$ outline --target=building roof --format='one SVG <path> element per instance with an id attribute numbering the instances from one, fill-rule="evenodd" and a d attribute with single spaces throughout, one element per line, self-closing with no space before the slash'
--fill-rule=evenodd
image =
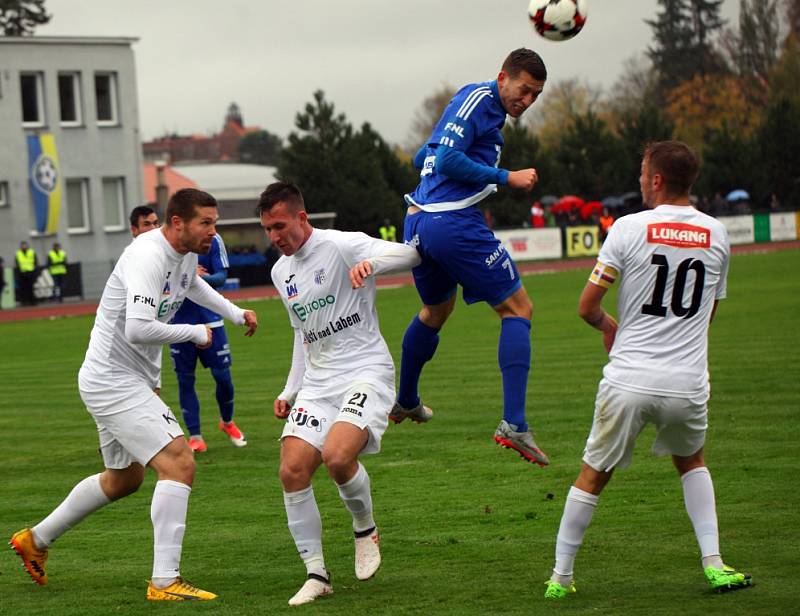
<path id="1" fill-rule="evenodd" d="M 186 164 L 176 165 L 170 168 L 195 183 L 197 187 L 212 194 L 218 201 L 245 200 L 251 200 L 255 202 L 266 186 L 276 180 L 276 168 L 262 165 L 226 163 L 210 164 Z"/>
<path id="2" fill-rule="evenodd" d="M 128 46 L 139 41 L 139 37 L 107 37 L 75 36 L 0 36 L 0 44 L 26 44 L 57 45 L 61 44 L 84 45 L 124 45 Z"/>
<path id="3" fill-rule="evenodd" d="M 165 179 L 168 189 L 168 195 L 183 188 L 198 188 L 197 184 L 187 177 L 176 171 L 172 167 L 166 166 L 164 170 L 165 172 Z M 151 163 L 144 163 L 143 168 L 144 192 L 146 203 L 156 203 L 156 192 L 157 176 L 156 165 Z"/>

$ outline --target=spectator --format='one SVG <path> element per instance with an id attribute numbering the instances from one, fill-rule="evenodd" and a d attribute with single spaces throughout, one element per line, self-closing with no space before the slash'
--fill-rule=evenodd
<path id="1" fill-rule="evenodd" d="M 603 242 L 607 236 L 609 231 L 615 220 L 613 216 L 609 212 L 608 208 L 603 208 L 603 213 L 599 220 L 600 241 Z"/>
<path id="2" fill-rule="evenodd" d="M 63 280 L 67 271 L 66 265 L 67 261 L 66 253 L 62 248 L 59 242 L 55 242 L 51 250 L 48 254 L 48 266 L 50 274 L 53 279 L 53 283 L 52 298 L 60 303 L 63 301 L 62 296 Z"/>
<path id="3" fill-rule="evenodd" d="M 543 228 L 545 225 L 545 211 L 539 201 L 535 201 L 531 207 L 531 226 L 534 228 Z"/>
<path id="4" fill-rule="evenodd" d="M 379 229 L 381 239 L 385 241 L 396 242 L 396 229 L 395 225 L 391 223 L 390 219 L 387 218 Z"/>
<path id="5" fill-rule="evenodd" d="M 16 253 L 16 264 L 18 272 L 19 290 L 19 298 L 22 305 L 34 306 L 36 302 L 33 289 L 36 278 L 37 256 L 35 251 L 30 247 L 26 241 L 21 241 L 20 247 Z"/>

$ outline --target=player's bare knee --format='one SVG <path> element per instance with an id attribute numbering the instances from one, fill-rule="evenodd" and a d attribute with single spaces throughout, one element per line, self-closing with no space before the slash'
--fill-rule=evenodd
<path id="1" fill-rule="evenodd" d="M 323 450 L 323 461 L 331 477 L 339 484 L 344 483 L 351 477 L 357 469 L 357 463 L 355 458 L 346 451 L 332 450 L 331 451 Z"/>
<path id="2" fill-rule="evenodd" d="M 298 461 L 282 460 L 279 469 L 279 477 L 285 491 L 290 492 L 297 491 L 305 488 L 310 484 L 311 474 L 307 466 Z"/>

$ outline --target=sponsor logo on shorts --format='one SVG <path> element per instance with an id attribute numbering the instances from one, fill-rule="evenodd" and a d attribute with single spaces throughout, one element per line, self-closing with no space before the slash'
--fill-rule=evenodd
<path id="1" fill-rule="evenodd" d="M 359 410 L 351 407 L 343 407 L 341 410 L 346 413 L 351 413 L 359 417 L 363 417 L 363 413 Z"/>
<path id="2" fill-rule="evenodd" d="M 292 408 L 288 421 L 289 421 L 300 427 L 305 426 L 318 432 L 322 432 L 323 424 L 326 420 L 325 418 L 318 418 L 315 416 L 308 413 L 307 410 L 301 407 Z"/>
<path id="3" fill-rule="evenodd" d="M 334 295 L 330 294 L 327 296 L 315 299 L 305 304 L 297 303 L 292 304 L 291 307 L 300 320 L 304 322 L 310 314 L 326 306 L 332 306 L 335 302 L 336 299 Z"/>
<path id="4" fill-rule="evenodd" d="M 485 265 L 488 267 L 492 267 L 496 261 L 506 254 L 506 249 L 501 243 L 489 256 L 485 258 Z"/>
<path id="5" fill-rule="evenodd" d="M 162 416 L 167 424 L 171 422 L 178 424 L 178 422 L 172 415 L 168 414 L 162 414 Z"/>
<path id="6" fill-rule="evenodd" d="M 647 225 L 647 242 L 665 245 L 680 248 L 710 248 L 710 229 L 684 223 L 668 222 L 666 223 L 652 223 Z"/>

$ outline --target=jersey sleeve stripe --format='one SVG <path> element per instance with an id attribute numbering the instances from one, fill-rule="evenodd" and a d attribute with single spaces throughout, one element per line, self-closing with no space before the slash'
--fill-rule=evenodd
<path id="1" fill-rule="evenodd" d="M 456 114 L 457 117 L 463 117 L 464 112 L 469 106 L 475 98 L 483 93 L 490 92 L 489 87 L 479 87 L 469 94 L 464 101 Z"/>
<path id="2" fill-rule="evenodd" d="M 471 114 L 480 102 L 487 96 L 492 97 L 491 92 L 487 91 L 482 93 L 479 97 L 477 97 L 470 107 L 465 112 L 461 119 L 468 119 Z"/>
<path id="3" fill-rule="evenodd" d="M 224 268 L 229 269 L 229 260 L 227 254 L 226 248 L 224 243 L 218 235 L 216 235 L 215 238 L 219 246 L 220 255 L 220 259 L 222 263 Z"/>

